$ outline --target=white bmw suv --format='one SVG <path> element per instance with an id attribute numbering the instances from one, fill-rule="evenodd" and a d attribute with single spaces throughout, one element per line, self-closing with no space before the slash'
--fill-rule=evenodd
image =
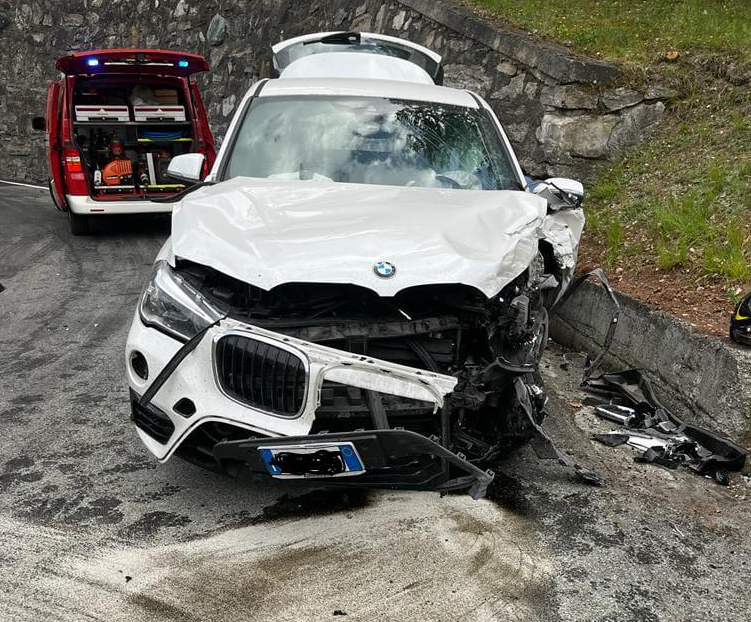
<path id="1" fill-rule="evenodd" d="M 135 314 L 125 350 L 133 421 L 143 442 L 160 462 L 176 455 L 205 467 L 233 473 L 264 473 L 274 478 L 324 480 L 330 484 L 440 490 L 467 488 L 474 497 L 482 496 L 492 477 L 491 461 L 529 439 L 543 417 L 544 394 L 538 367 L 547 339 L 548 307 L 569 285 L 584 222 L 581 185 L 570 180 L 547 180 L 530 188 L 494 111 L 474 93 L 442 87 L 441 57 L 413 43 L 379 35 L 349 32 L 316 34 L 279 43 L 273 50 L 277 77 L 254 84 L 242 100 L 208 179 L 180 197 L 173 210 L 172 235 L 159 253 Z M 174 177 L 197 182 L 203 162 L 199 153 L 175 157 L 169 170 Z"/>

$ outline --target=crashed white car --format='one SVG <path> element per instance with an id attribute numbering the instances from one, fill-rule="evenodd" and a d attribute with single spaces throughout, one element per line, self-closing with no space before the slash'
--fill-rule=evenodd
<path id="1" fill-rule="evenodd" d="M 181 197 L 174 207 L 172 235 L 160 252 L 140 300 L 127 341 L 126 360 L 133 419 L 139 437 L 160 462 L 176 455 L 205 467 L 233 473 L 264 473 L 274 478 L 324 480 L 330 484 L 440 490 L 468 488 L 473 497 L 481 496 L 492 478 L 492 460 L 530 439 L 542 418 L 545 399 L 538 367 L 547 338 L 549 307 L 570 283 L 583 224 L 581 184 L 560 178 L 536 184 L 533 192 L 492 109 L 474 93 L 437 86 L 442 74 L 439 55 L 402 40 L 362 33 L 325 33 L 286 41 L 273 48 L 278 77 L 252 85 L 238 108 L 210 176 Z M 174 157 L 170 174 L 197 182 L 203 159 L 198 153 Z"/>

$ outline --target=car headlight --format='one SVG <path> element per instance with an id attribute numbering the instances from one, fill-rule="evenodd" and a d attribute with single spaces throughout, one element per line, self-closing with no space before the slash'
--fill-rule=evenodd
<path id="1" fill-rule="evenodd" d="M 182 341 L 187 341 L 207 326 L 225 317 L 226 313 L 210 302 L 198 291 L 172 270 L 167 262 L 161 260 L 155 266 L 150 279 L 141 296 L 139 304 L 139 313 L 144 324 L 154 327 Z"/>

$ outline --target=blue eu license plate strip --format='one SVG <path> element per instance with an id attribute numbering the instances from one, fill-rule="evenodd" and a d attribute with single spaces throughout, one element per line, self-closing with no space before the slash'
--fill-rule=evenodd
<path id="1" fill-rule="evenodd" d="M 275 456 L 281 453 L 313 453 L 321 450 L 340 453 L 345 467 L 344 471 L 331 476 L 336 477 L 356 475 L 366 472 L 365 467 L 353 443 L 347 442 L 334 444 L 330 443 L 265 447 L 257 448 L 270 475 L 280 478 L 303 478 L 307 475 L 297 475 L 284 472 L 274 461 Z"/>
<path id="2" fill-rule="evenodd" d="M 343 444 L 338 446 L 346 466 L 347 472 L 364 472 L 364 468 L 359 456 L 351 443 Z"/>

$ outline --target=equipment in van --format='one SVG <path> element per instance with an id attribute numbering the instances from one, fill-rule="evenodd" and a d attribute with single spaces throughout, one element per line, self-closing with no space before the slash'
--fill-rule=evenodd
<path id="1" fill-rule="evenodd" d="M 167 169 L 170 159 L 169 154 L 165 151 L 154 153 L 147 153 L 146 155 L 149 177 L 153 185 L 163 185 L 172 183 L 167 176 Z"/>
<path id="2" fill-rule="evenodd" d="M 113 138 L 110 142 L 109 146 L 110 156 L 112 158 L 121 158 L 125 157 L 124 148 L 123 142 L 118 138 Z"/>
<path id="3" fill-rule="evenodd" d="M 178 95 L 177 90 L 169 88 L 158 88 L 153 92 L 155 93 L 156 103 L 160 105 L 175 105 L 179 104 Z"/>
<path id="4" fill-rule="evenodd" d="M 134 118 L 136 122 L 159 121 L 165 121 L 184 122 L 186 118 L 184 106 L 177 105 L 165 106 L 160 105 L 154 106 L 137 106 L 133 105 Z"/>
<path id="5" fill-rule="evenodd" d="M 130 185 L 132 182 L 132 162 L 127 159 L 115 159 L 103 167 L 102 175 L 102 179 L 105 185 L 111 186 Z"/>
<path id="6" fill-rule="evenodd" d="M 132 184 L 133 175 L 132 162 L 126 157 L 124 144 L 119 138 L 115 137 L 111 139 L 108 149 L 109 151 L 110 162 L 105 165 L 102 171 L 102 180 L 105 185 L 110 186 L 116 186 Z"/>
<path id="7" fill-rule="evenodd" d="M 129 109 L 127 105 L 75 105 L 75 112 L 76 121 L 80 122 L 101 121 L 106 121 L 125 122 L 129 121 Z"/>
<path id="8" fill-rule="evenodd" d="M 131 92 L 130 103 L 134 106 L 145 106 L 157 105 L 160 103 L 157 99 L 154 90 L 150 87 L 146 85 L 136 85 Z"/>
<path id="9" fill-rule="evenodd" d="M 185 132 L 181 130 L 174 131 L 168 130 L 157 130 L 150 129 L 139 131 L 138 140 L 142 142 L 178 141 L 186 139 L 190 138 L 185 136 Z"/>

